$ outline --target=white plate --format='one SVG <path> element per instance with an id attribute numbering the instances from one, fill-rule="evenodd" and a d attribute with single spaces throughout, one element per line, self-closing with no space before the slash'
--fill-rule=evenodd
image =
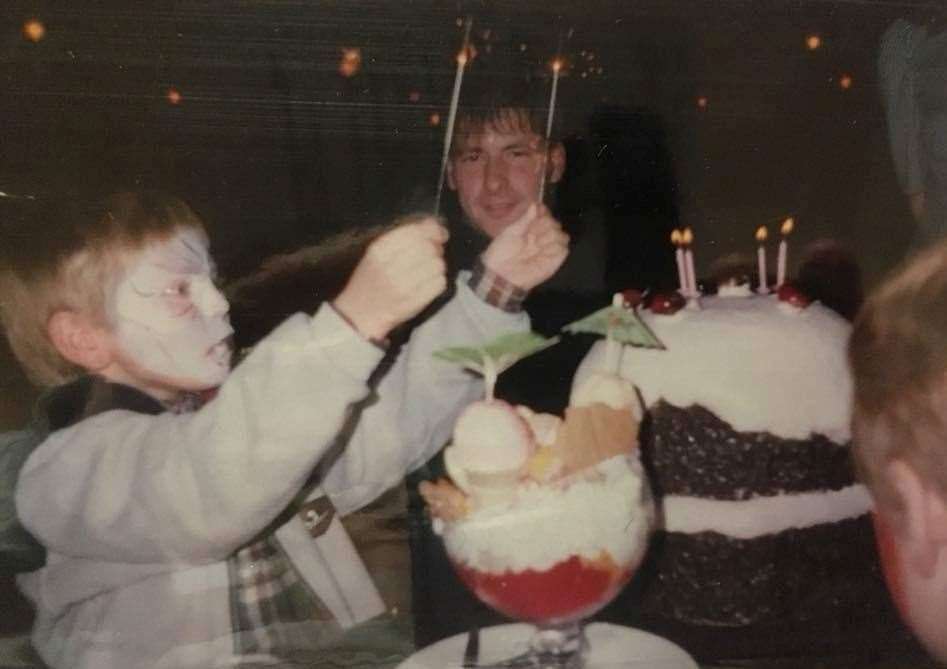
<path id="1" fill-rule="evenodd" d="M 622 626 L 603 623 L 591 623 L 585 627 L 591 650 L 586 669 L 646 668 L 651 669 L 698 669 L 698 665 L 683 649 L 667 640 L 653 634 Z M 499 662 L 525 652 L 535 628 L 531 625 L 522 623 L 488 627 L 480 630 L 480 652 L 479 663 Z M 460 634 L 437 642 L 417 652 L 399 665 L 397 669 L 456 669 L 461 667 L 468 635 Z"/>

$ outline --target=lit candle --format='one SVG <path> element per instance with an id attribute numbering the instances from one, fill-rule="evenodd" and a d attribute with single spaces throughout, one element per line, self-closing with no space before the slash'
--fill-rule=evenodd
<path id="1" fill-rule="evenodd" d="M 671 234 L 671 242 L 675 247 L 675 258 L 677 267 L 679 283 L 679 290 L 682 295 L 686 295 L 689 288 L 685 266 L 684 253 L 682 246 L 682 235 L 679 229 L 674 229 Z"/>
<path id="2" fill-rule="evenodd" d="M 756 230 L 755 238 L 759 244 L 758 249 L 758 266 L 759 282 L 758 293 L 765 294 L 769 292 L 767 284 L 766 271 L 766 267 L 765 242 L 768 236 L 768 232 L 766 226 L 761 226 Z"/>
<path id="3" fill-rule="evenodd" d="M 697 289 L 693 255 L 691 248 L 693 242 L 694 236 L 689 227 L 684 229 L 681 235 L 681 242 L 684 247 L 685 271 L 685 297 L 697 297 L 698 293 Z"/>
<path id="4" fill-rule="evenodd" d="M 794 228 L 794 219 L 790 217 L 783 221 L 780 231 L 781 233 L 781 239 L 778 248 L 777 271 L 777 278 L 776 280 L 777 286 L 781 286 L 785 281 L 788 246 L 787 238 Z"/>

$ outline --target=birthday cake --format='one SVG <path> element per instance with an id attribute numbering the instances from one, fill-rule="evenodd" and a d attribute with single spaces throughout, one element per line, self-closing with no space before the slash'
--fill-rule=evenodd
<path id="1" fill-rule="evenodd" d="M 566 410 L 565 417 L 537 413 L 493 399 L 472 404 L 457 421 L 452 444 L 445 450 L 445 464 L 452 480 L 422 484 L 421 491 L 435 518 L 435 527 L 460 578 L 479 599 L 501 613 L 518 620 L 560 624 L 588 617 L 609 602 L 626 584 L 645 555 L 655 511 L 637 451 L 638 422 L 632 386 L 616 375 L 593 375 L 576 402 Z"/>
<path id="2" fill-rule="evenodd" d="M 792 618 L 798 621 L 822 619 L 863 605 L 866 588 L 879 589 L 868 515 L 870 500 L 864 488 L 856 482 L 849 455 L 849 422 L 852 387 L 846 357 L 849 322 L 818 303 L 809 303 L 792 289 L 762 297 L 742 286 L 723 286 L 718 294 L 689 301 L 659 297 L 639 313 L 667 350 L 623 348 L 619 374 L 634 381 L 647 408 L 640 435 L 643 456 L 659 506 L 659 530 L 652 556 L 653 571 L 639 603 L 645 610 L 692 626 L 740 627 Z M 575 387 L 601 366 L 606 351 L 601 343 L 594 346 L 576 374 Z"/>

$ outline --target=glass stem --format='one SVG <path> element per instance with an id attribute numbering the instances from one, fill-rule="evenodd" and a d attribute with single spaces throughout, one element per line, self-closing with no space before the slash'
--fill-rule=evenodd
<path id="1" fill-rule="evenodd" d="M 585 666 L 585 660 L 588 654 L 588 642 L 586 638 L 580 620 L 556 625 L 546 624 L 540 624 L 530 643 L 532 651 L 536 654 L 537 666 L 543 669 L 580 669 Z"/>

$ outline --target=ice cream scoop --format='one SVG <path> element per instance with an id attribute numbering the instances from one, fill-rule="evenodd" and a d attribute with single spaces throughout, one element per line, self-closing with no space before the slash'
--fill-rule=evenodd
<path id="1" fill-rule="evenodd" d="M 466 408 L 456 423 L 453 435 L 453 448 L 458 463 L 469 469 L 481 471 L 497 471 L 520 467 L 534 448 L 531 430 L 522 416 L 507 401 L 495 400 L 475 402 Z"/>
<path id="2" fill-rule="evenodd" d="M 452 444 L 445 450 L 444 457 L 447 471 L 458 487 L 470 494 L 481 504 L 498 503 L 512 498 L 520 475 L 528 458 L 536 449 L 531 430 L 525 419 L 508 403 L 497 399 L 472 403 L 461 415 L 456 424 Z"/>
<path id="3" fill-rule="evenodd" d="M 599 403 L 618 410 L 631 409 L 636 420 L 641 420 L 641 408 L 634 386 L 626 379 L 616 374 L 602 371 L 596 371 L 591 374 L 579 385 L 574 389 L 570 398 L 570 407 L 587 407 Z"/>

